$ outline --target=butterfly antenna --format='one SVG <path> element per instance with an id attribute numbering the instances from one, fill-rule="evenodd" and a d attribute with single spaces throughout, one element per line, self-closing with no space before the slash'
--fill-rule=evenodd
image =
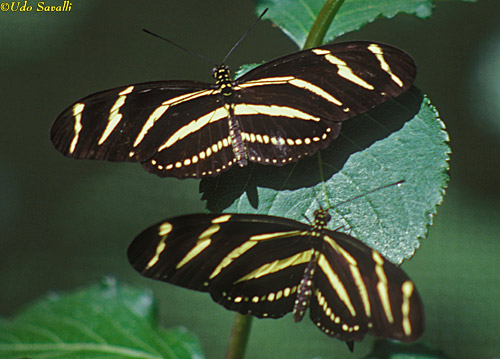
<path id="1" fill-rule="evenodd" d="M 313 224 L 309 218 L 304 214 L 302 212 L 302 217 L 312 226 Z"/>
<path id="2" fill-rule="evenodd" d="M 260 20 L 268 10 L 268 8 L 266 8 L 262 13 L 247 30 L 242 36 L 230 50 L 225 57 L 222 62 L 222 64 L 224 64 L 231 54 L 242 41 L 252 29 Z"/>
<path id="3" fill-rule="evenodd" d="M 316 201 L 321 211 L 322 209 L 323 211 L 323 208 L 316 192 L 315 188 L 313 187 L 312 186 L 313 193 Z"/>
<path id="4" fill-rule="evenodd" d="M 186 52 L 190 54 L 194 55 L 206 62 L 210 63 L 212 66 L 216 67 L 217 65 L 215 62 L 202 55 L 195 52 L 180 45 L 179 45 L 171 40 L 163 37 L 146 29 L 143 29 L 143 31 L 153 36 L 163 40 Z"/>
<path id="5" fill-rule="evenodd" d="M 334 206 L 337 207 L 344 204 L 352 201 L 362 197 L 383 189 L 394 186 L 400 186 L 403 182 L 404 184 L 405 180 L 402 180 L 400 181 L 378 187 L 362 194 L 356 196 L 344 201 L 339 203 Z"/>

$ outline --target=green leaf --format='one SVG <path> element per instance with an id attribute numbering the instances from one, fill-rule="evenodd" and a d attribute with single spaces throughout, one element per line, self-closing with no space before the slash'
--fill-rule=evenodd
<path id="1" fill-rule="evenodd" d="M 235 73 L 235 78 L 238 78 L 242 76 L 246 73 L 255 68 L 265 63 L 266 62 L 260 62 L 262 63 L 257 63 L 245 64 L 241 65 Z"/>
<path id="2" fill-rule="evenodd" d="M 394 100 L 385 103 L 362 115 L 346 121 L 343 125 L 340 137 L 318 155 L 281 167 L 252 165 L 227 172 L 217 177 L 202 180 L 200 187 L 209 210 L 215 212 L 256 213 L 280 216 L 302 221 L 305 214 L 310 220 L 320 201 L 323 208 L 329 207 L 332 218 L 329 228 L 334 229 L 339 227 L 378 251 L 394 263 L 400 263 L 405 259 L 410 258 L 426 235 L 437 205 L 441 203 L 448 178 L 447 174 L 450 149 L 446 143 L 448 136 L 436 110 L 417 88 L 411 88 L 408 92 Z M 379 190 L 341 205 L 339 203 L 403 179 L 403 184 Z"/>
<path id="3" fill-rule="evenodd" d="M 409 344 L 400 343 L 386 340 L 377 340 L 374 345 L 372 352 L 363 359 L 448 359 L 449 357 L 445 355 L 440 351 L 430 349 L 426 346 L 418 343 L 409 345 Z"/>
<path id="4" fill-rule="evenodd" d="M 356 30 L 380 17 L 391 18 L 400 13 L 412 14 L 420 18 L 429 18 L 433 8 L 433 0 L 345 0 L 325 36 L 324 43 L 330 42 L 343 34 Z M 269 19 L 297 44 L 299 48 L 302 48 L 312 25 L 326 0 L 311 0 L 307 1 L 291 0 L 254 0 L 256 4 L 256 13 L 261 14 L 265 8 L 270 8 L 263 19 Z"/>
<path id="5" fill-rule="evenodd" d="M 0 322 L 0 359 L 27 358 L 33 359 L 42 358 L 84 358 L 115 359 L 138 358 L 144 359 L 187 358 L 203 358 L 198 341 L 184 329 L 172 329 L 166 330 L 157 328 L 155 304 L 150 293 L 127 286 L 117 284 L 112 278 L 107 278 L 103 283 L 73 293 L 61 295 L 53 294 L 29 307 L 10 321 L 4 320 Z"/>

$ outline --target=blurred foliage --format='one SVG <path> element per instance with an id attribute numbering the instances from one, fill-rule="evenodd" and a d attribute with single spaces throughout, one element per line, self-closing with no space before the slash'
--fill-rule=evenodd
<path id="1" fill-rule="evenodd" d="M 51 294 L 17 315 L 13 320 L 0 322 L 0 359 L 22 358 L 39 359 L 50 357 L 79 358 L 122 359 L 128 357 L 159 359 L 203 359 L 199 342 L 184 329 L 174 329 L 166 330 L 157 328 L 156 307 L 150 293 L 119 284 L 112 278 L 105 278 L 101 284 L 68 294 Z"/>

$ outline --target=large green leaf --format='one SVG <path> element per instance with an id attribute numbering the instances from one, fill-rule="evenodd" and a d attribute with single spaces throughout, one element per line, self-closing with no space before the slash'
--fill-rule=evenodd
<path id="1" fill-rule="evenodd" d="M 208 210 L 216 212 L 257 213 L 281 216 L 304 221 L 303 214 L 311 220 L 313 212 L 321 206 L 330 208 L 332 230 L 340 227 L 378 251 L 394 263 L 401 263 L 405 258 L 410 258 L 426 234 L 437 205 L 441 203 L 448 178 L 447 174 L 450 149 L 446 143 L 448 136 L 435 108 L 415 87 L 407 93 L 372 110 L 365 114 L 344 122 L 340 137 L 330 146 L 318 155 L 280 168 L 267 166 L 252 165 L 230 171 L 215 178 L 204 179 L 200 185 Z M 378 188 L 402 180 L 406 181 L 400 185 L 382 189 L 341 205 L 337 204 Z"/>
<path id="2" fill-rule="evenodd" d="M 152 296 L 147 292 L 118 284 L 109 277 L 100 285 L 96 285 L 73 293 L 61 295 L 53 294 L 26 309 L 11 320 L 1 320 L 0 325 L 0 359 L 25 358 L 35 359 L 50 358 L 84 358 L 117 359 L 135 358 L 148 359 L 165 359 L 202 358 L 200 346 L 197 340 L 184 329 L 173 329 L 165 330 L 157 327 L 155 306 Z"/>
<path id="3" fill-rule="evenodd" d="M 330 42 L 344 34 L 358 29 L 380 17 L 391 18 L 400 13 L 412 14 L 420 18 L 427 18 L 432 14 L 434 0 L 345 0 L 328 31 L 323 42 Z M 266 8 L 270 8 L 263 19 L 269 19 L 297 44 L 299 48 L 302 48 L 313 23 L 326 0 L 310 0 L 306 1 L 292 0 L 253 0 L 256 4 L 256 13 L 261 14 Z"/>

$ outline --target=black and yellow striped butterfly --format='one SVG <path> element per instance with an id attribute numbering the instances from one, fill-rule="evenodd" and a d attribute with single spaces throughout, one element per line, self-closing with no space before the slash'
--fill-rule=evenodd
<path id="1" fill-rule="evenodd" d="M 402 270 L 352 236 L 324 228 L 331 217 L 326 210 L 317 210 L 314 215 L 314 223 L 310 225 L 284 218 L 264 215 L 240 214 L 197 214 L 180 216 L 165 220 L 149 228 L 137 236 L 128 248 L 128 258 L 133 267 L 145 277 L 167 282 L 198 291 L 209 292 L 213 300 L 228 309 L 262 318 L 279 318 L 290 312 L 294 313 L 295 321 L 301 321 L 308 307 L 311 320 L 324 332 L 349 344 L 362 339 L 368 333 L 378 336 L 408 342 L 418 339 L 424 330 L 424 314 L 422 302 L 414 284 Z"/>
<path id="2" fill-rule="evenodd" d="M 250 162 L 280 166 L 313 154 L 329 145 L 339 134 L 342 122 L 404 92 L 411 86 L 416 74 L 416 66 L 411 57 L 401 50 L 384 44 L 358 41 L 332 44 L 302 51 L 279 58 L 259 66 L 233 81 L 227 66 L 222 65 L 214 69 L 215 84 L 190 81 L 161 81 L 124 86 L 94 94 L 77 101 L 58 116 L 51 129 L 51 141 L 56 148 L 66 156 L 79 159 L 140 162 L 147 171 L 163 176 L 198 178 L 217 175 L 235 165 L 244 166 Z"/>

